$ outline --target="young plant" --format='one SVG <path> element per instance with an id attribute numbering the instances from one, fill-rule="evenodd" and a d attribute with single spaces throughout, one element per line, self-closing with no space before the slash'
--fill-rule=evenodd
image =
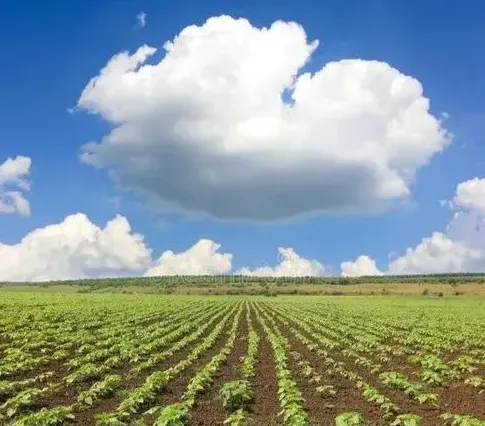
<path id="1" fill-rule="evenodd" d="M 339 414 L 335 419 L 335 426 L 367 426 L 369 425 L 365 422 L 360 413 L 351 411 L 353 412 L 347 412 Z"/>
<path id="2" fill-rule="evenodd" d="M 160 413 L 156 421 L 153 426 L 183 426 L 187 423 L 189 416 L 189 407 L 184 403 L 174 403 L 163 408 Z"/>
<path id="3" fill-rule="evenodd" d="M 243 409 L 241 408 L 234 412 L 230 415 L 227 418 L 223 423 L 224 425 L 233 426 L 246 426 L 248 422 L 248 416 L 247 412 Z"/>
<path id="4" fill-rule="evenodd" d="M 449 413 L 445 413 L 440 416 L 446 423 L 452 426 L 485 426 L 485 421 L 471 416 L 465 415 L 461 415 Z"/>
<path id="5" fill-rule="evenodd" d="M 76 419 L 74 415 L 69 407 L 61 406 L 49 409 L 44 408 L 38 412 L 21 418 L 12 424 L 12 426 L 57 426 L 64 425 L 67 421 Z"/>
<path id="6" fill-rule="evenodd" d="M 234 411 L 243 408 L 252 398 L 252 393 L 251 389 L 250 384 L 247 380 L 238 380 L 225 383 L 220 390 L 219 394 L 223 402 L 223 406 L 227 408 L 231 411 Z"/>
<path id="7" fill-rule="evenodd" d="M 422 424 L 422 419 L 419 415 L 413 414 L 402 414 L 398 416 L 397 416 L 395 420 L 391 423 L 391 426 L 421 426 Z"/>
<path id="8" fill-rule="evenodd" d="M 325 385 L 323 385 L 316 387 L 316 391 L 319 395 L 323 397 L 327 397 L 336 395 L 337 392 L 333 386 L 329 384 Z"/>

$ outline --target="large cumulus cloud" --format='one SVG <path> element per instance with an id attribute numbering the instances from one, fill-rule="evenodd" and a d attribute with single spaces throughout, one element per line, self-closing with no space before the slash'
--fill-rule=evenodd
<path id="1" fill-rule="evenodd" d="M 123 52 L 113 57 L 101 71 L 85 87 L 78 101 L 78 108 L 100 116 L 113 125 L 113 130 L 101 140 L 84 145 L 81 156 L 83 162 L 110 169 L 120 186 L 145 194 L 160 207 L 168 210 L 204 213 L 220 218 L 269 221 L 309 213 L 359 212 L 386 208 L 392 201 L 410 195 L 410 184 L 416 171 L 447 145 L 450 139 L 439 120 L 430 113 L 430 104 L 419 81 L 382 62 L 352 59 L 328 63 L 312 75 L 303 69 L 318 45 L 317 41 L 308 42 L 304 29 L 296 23 L 277 21 L 268 28 L 256 28 L 246 20 L 220 16 L 206 20 L 205 24 L 188 26 L 173 40 L 165 43 L 162 58 L 154 47 L 142 46 L 134 53 Z"/>
<path id="2" fill-rule="evenodd" d="M 143 236 L 131 232 L 130 224 L 126 218 L 118 216 L 108 222 L 104 228 L 99 227 L 91 222 L 85 214 L 77 213 L 66 217 L 62 222 L 33 230 L 22 239 L 19 243 L 11 245 L 0 243 L 0 280 L 7 281 L 41 281 L 123 275 L 135 273 L 141 273 L 149 266 L 151 259 L 151 252 L 143 242 Z"/>

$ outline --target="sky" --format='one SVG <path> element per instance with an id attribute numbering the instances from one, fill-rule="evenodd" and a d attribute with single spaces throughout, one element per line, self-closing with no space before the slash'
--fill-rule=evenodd
<path id="1" fill-rule="evenodd" d="M 471 2 L 357 0 L 317 2 L 153 1 L 52 1 L 19 0 L 0 3 L 0 239 L 0 281 L 37 281 L 88 277 L 234 273 L 269 276 L 369 275 L 485 271 L 485 26 L 485 3 Z"/>

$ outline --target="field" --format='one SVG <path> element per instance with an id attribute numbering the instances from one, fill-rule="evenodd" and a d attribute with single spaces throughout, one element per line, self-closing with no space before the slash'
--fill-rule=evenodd
<path id="1" fill-rule="evenodd" d="M 478 297 L 367 296 L 272 296 L 187 296 L 112 294 L 83 294 L 56 292 L 0 292 L 0 425 L 164 425 L 169 426 L 192 425 L 350 425 L 485 425 L 485 300 Z"/>

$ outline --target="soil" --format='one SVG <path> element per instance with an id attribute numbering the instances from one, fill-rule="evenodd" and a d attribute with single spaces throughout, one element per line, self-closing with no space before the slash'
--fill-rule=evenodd
<path id="1" fill-rule="evenodd" d="M 303 376 L 295 357 L 288 353 L 289 368 L 304 398 L 303 408 L 307 411 L 313 426 L 331 426 L 339 413 L 357 411 L 371 424 L 377 426 L 388 426 L 390 421 L 383 421 L 379 406 L 364 399 L 361 390 L 357 389 L 354 382 L 335 372 L 330 372 L 322 357 L 302 344 L 268 304 L 257 304 L 275 319 L 277 326 L 287 338 L 291 351 L 295 351 L 321 375 L 323 381 L 315 385 Z M 417 414 L 423 418 L 423 426 L 440 426 L 444 424 L 439 415 L 446 412 L 466 414 L 485 419 L 485 393 L 479 394 L 478 390 L 464 384 L 462 380 L 456 380 L 438 387 L 429 387 L 429 391 L 438 393 L 438 407 L 431 404 L 419 404 L 402 391 L 386 388 L 379 379 L 379 374 L 362 365 L 356 364 L 353 355 L 345 356 L 339 349 L 327 350 L 330 357 L 344 364 L 344 368 L 357 374 L 400 408 L 400 412 Z M 281 410 L 277 394 L 278 390 L 274 353 L 266 334 L 254 311 L 250 310 L 252 323 L 259 336 L 258 358 L 255 375 L 251 380 L 253 399 L 248 405 L 249 425 L 254 426 L 281 426 L 284 420 L 278 414 Z M 198 395 L 196 404 L 191 410 L 188 426 L 203 426 L 222 425 L 229 414 L 219 397 L 219 392 L 224 383 L 242 378 L 241 359 L 247 353 L 248 327 L 245 310 L 241 315 L 234 347 L 216 375 L 210 387 Z M 111 370 L 108 374 L 118 374 L 123 378 L 122 388 L 114 394 L 75 414 L 76 418 L 69 426 L 94 426 L 96 414 L 113 412 L 128 392 L 141 385 L 152 372 L 165 370 L 187 357 L 195 346 L 200 343 L 212 330 L 211 326 L 199 340 L 178 351 L 160 363 L 139 374 L 131 374 L 132 363 Z M 192 377 L 206 365 L 224 346 L 234 317 L 234 312 L 224 326 L 214 345 L 189 367 L 172 379 L 158 396 L 146 409 L 155 406 L 164 406 L 180 401 Z M 22 415 L 47 407 L 74 404 L 80 392 L 89 388 L 96 380 L 92 380 L 70 387 L 62 387 L 47 396 L 27 410 L 22 410 Z M 376 352 L 364 355 L 377 364 L 383 364 L 383 371 L 393 371 L 405 373 L 412 381 L 419 381 L 419 366 L 409 362 L 406 356 L 390 357 L 389 362 L 380 363 Z M 69 371 L 62 361 L 49 363 L 31 371 L 14 376 L 16 380 L 34 377 L 44 371 L 53 371 L 55 375 L 46 382 L 60 383 Z M 331 384 L 337 392 L 335 396 L 322 397 L 317 393 L 316 387 L 323 384 Z M 132 327 L 141 327 L 164 320 L 165 315 L 153 315 L 149 318 L 142 319 Z M 142 409 L 137 417 L 152 425 L 157 415 L 144 416 Z M 312 337 L 295 323 L 291 322 L 291 326 L 313 342 Z M 325 335 L 325 331 L 314 325 L 314 331 Z M 8 398 L 3 395 L 0 399 L 0 405 Z M 384 343 L 392 345 L 397 343 L 389 341 Z M 42 383 L 32 387 L 42 387 Z M 267 320 L 268 325 L 273 328 L 272 324 Z"/>
<path id="2" fill-rule="evenodd" d="M 251 317 L 254 329 L 260 337 L 257 368 L 255 376 L 252 381 L 253 397 L 252 403 L 249 406 L 249 424 L 255 426 L 277 426 L 282 424 L 281 417 L 277 417 L 280 410 L 279 402 L 277 396 L 278 387 L 276 373 L 276 368 L 273 350 L 260 323 L 253 312 Z"/>
<path id="3" fill-rule="evenodd" d="M 222 425 L 228 414 L 227 410 L 223 407 L 222 402 L 219 397 L 219 391 L 224 384 L 230 381 L 240 379 L 241 377 L 241 358 L 245 356 L 247 348 L 248 325 L 244 313 L 240 319 L 237 333 L 237 337 L 233 349 L 219 371 L 215 376 L 212 384 L 208 390 L 198 396 L 195 407 L 191 408 L 189 426 L 201 426 Z"/>
<path id="4" fill-rule="evenodd" d="M 485 418 L 485 394 L 478 394 L 478 392 L 472 388 L 468 387 L 462 383 L 454 383 L 435 388 L 429 387 L 431 393 L 438 393 L 438 405 L 434 406 L 430 404 L 420 404 L 413 400 L 402 391 L 390 389 L 384 386 L 379 380 L 378 376 L 369 372 L 365 367 L 353 363 L 353 359 L 344 356 L 336 350 L 332 351 L 328 351 L 330 356 L 335 360 L 346 364 L 348 369 L 360 375 L 368 383 L 388 398 L 401 409 L 401 413 L 412 413 L 421 416 L 423 422 L 423 426 L 439 426 L 443 424 L 440 415 L 447 412 L 466 414 Z M 419 370 L 415 367 L 407 364 L 404 358 L 399 363 L 399 359 L 392 358 L 390 362 L 386 365 L 386 370 L 400 372 L 405 374 L 412 380 L 419 378 Z M 296 339 L 290 338 L 291 341 L 308 353 L 313 355 L 305 346 L 300 344 Z M 311 337 L 303 330 L 299 331 L 311 340 Z M 372 360 L 378 364 L 378 360 Z M 345 401 L 348 398 L 341 398 Z M 296 323 L 291 325 L 295 327 Z M 366 402 L 367 406 L 370 404 Z"/>
<path id="5" fill-rule="evenodd" d="M 382 419 L 378 408 L 364 399 L 359 391 L 352 382 L 339 375 L 335 374 L 331 375 L 327 373 L 328 368 L 316 353 L 309 351 L 307 347 L 301 343 L 289 332 L 286 333 L 291 349 L 299 352 L 322 377 L 323 384 L 328 384 L 333 386 L 336 391 L 336 395 L 324 397 L 320 396 L 316 391 L 316 385 L 308 381 L 300 372 L 301 371 L 294 358 L 290 356 L 290 368 L 305 400 L 304 406 L 308 411 L 312 425 L 321 426 L 333 425 L 335 421 L 335 417 L 343 412 L 356 411 L 360 413 L 364 419 L 374 425 L 383 426 L 387 424 Z"/>
<path id="6" fill-rule="evenodd" d="M 114 396 L 102 400 L 91 409 L 77 413 L 75 421 L 70 425 L 83 426 L 94 425 L 94 420 L 96 415 L 115 411 L 117 407 L 124 398 L 124 394 L 129 392 L 142 384 L 149 375 L 154 371 L 162 371 L 175 365 L 189 355 L 193 348 L 193 344 L 177 352 L 173 355 L 144 373 L 134 376 L 129 371 L 116 373 L 123 376 L 123 388 L 117 391 Z M 232 316 L 226 323 L 224 329 L 218 337 L 214 346 L 206 352 L 195 362 L 180 374 L 176 375 L 166 386 L 158 397 L 150 406 L 158 405 L 163 406 L 177 401 L 177 397 L 181 397 L 193 372 L 197 371 L 202 365 L 222 348 L 224 344 L 224 337 L 230 326 Z M 211 330 L 207 330 L 204 336 L 200 338 L 202 341 L 205 335 L 210 334 Z M 154 419 L 151 415 L 150 419 Z"/>

